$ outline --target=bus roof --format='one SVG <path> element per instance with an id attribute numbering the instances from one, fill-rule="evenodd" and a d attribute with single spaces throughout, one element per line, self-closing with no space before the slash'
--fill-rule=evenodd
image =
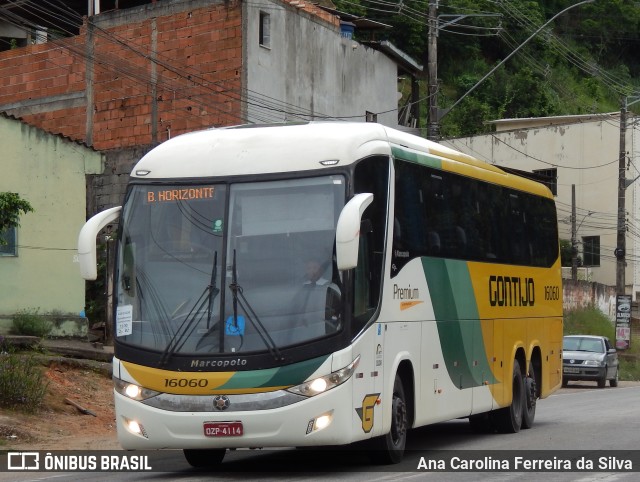
<path id="1" fill-rule="evenodd" d="M 432 141 L 375 123 L 351 122 L 308 122 L 303 123 L 238 126 L 208 129 L 181 135 L 164 142 L 145 155 L 134 167 L 131 174 L 132 178 L 151 179 L 176 179 L 216 177 L 315 170 L 337 165 L 344 166 L 371 155 L 392 155 L 394 149 L 413 153 L 417 156 L 426 156 L 441 162 L 441 168 L 484 179 L 490 182 L 508 185 L 545 196 L 550 196 L 547 188 L 540 184 L 505 172 L 494 166 Z"/>

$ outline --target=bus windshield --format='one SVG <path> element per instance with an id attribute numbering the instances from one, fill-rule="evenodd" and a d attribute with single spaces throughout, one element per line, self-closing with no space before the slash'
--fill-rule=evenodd
<path id="1" fill-rule="evenodd" d="M 118 242 L 118 259 L 116 277 L 116 341 L 157 351 L 167 358 L 177 354 L 196 355 L 268 351 L 277 356 L 281 348 L 337 333 L 342 327 L 342 291 L 334 260 L 335 225 L 345 201 L 345 181 L 340 175 L 314 178 L 231 184 L 132 185 L 123 210 L 122 232 Z"/>

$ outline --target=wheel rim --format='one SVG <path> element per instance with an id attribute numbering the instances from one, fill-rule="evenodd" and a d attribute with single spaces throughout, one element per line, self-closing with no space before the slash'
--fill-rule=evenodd
<path id="1" fill-rule="evenodd" d="M 390 432 L 392 441 L 395 446 L 401 445 L 406 433 L 406 406 L 403 399 L 394 394 L 393 403 L 393 415 L 391 431 Z"/>

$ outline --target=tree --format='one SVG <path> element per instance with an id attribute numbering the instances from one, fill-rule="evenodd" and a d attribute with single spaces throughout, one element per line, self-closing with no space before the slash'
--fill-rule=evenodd
<path id="1" fill-rule="evenodd" d="M 4 192 L 0 192 L 0 235 L 6 230 L 10 228 L 18 227 L 21 214 L 25 214 L 34 211 L 30 203 L 22 198 L 16 193 Z M 6 241 L 0 236 L 0 245 L 6 244 Z"/>

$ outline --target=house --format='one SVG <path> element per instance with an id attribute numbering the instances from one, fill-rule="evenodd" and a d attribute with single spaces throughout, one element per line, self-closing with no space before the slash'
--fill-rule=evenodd
<path id="1" fill-rule="evenodd" d="M 616 286 L 617 257 L 614 253 L 617 246 L 620 139 L 620 113 L 602 114 L 502 120 L 494 121 L 496 131 L 492 134 L 445 140 L 444 144 L 496 165 L 535 173 L 546 178 L 557 203 L 560 238 L 570 241 L 574 235 L 582 265 L 580 277 L 609 286 Z M 636 181 L 640 175 L 640 148 L 635 140 L 635 129 L 631 120 L 627 120 L 625 143 L 625 212 L 626 249 L 625 290 L 635 298 L 640 289 L 640 227 L 638 223 L 640 182 Z M 564 277 L 571 277 L 570 269 L 563 272 Z M 573 206 L 575 206 L 575 223 L 573 219 Z"/>
<path id="2" fill-rule="evenodd" d="M 3 233 L 10 243 L 0 247 L 0 334 L 8 333 L 13 315 L 21 311 L 36 311 L 43 315 L 49 314 L 59 322 L 54 333 L 59 335 L 86 331 L 86 321 L 78 320 L 79 313 L 84 309 L 85 285 L 79 274 L 76 251 L 78 228 L 85 220 L 86 206 L 85 175 L 101 173 L 102 167 L 102 155 L 89 147 L 58 135 L 53 135 L 5 114 L 0 114 L 0 137 L 2 144 L 0 192 L 15 192 L 30 203 L 34 211 L 21 216 L 20 226 Z M 63 326 L 69 320 L 81 326 Z"/>
<path id="3" fill-rule="evenodd" d="M 423 68 L 397 51 L 379 42 L 358 43 L 344 27 L 348 23 L 370 29 L 385 27 L 374 22 L 342 22 L 334 10 L 295 0 L 259 0 L 252 2 L 213 0 L 140 0 L 127 2 L 88 2 L 95 14 L 81 20 L 68 14 L 49 17 L 29 17 L 29 9 L 13 7 L 28 28 L 42 31 L 41 23 L 50 23 L 73 35 L 56 39 L 49 34 L 46 42 L 0 52 L 0 109 L 42 128 L 86 143 L 99 150 L 109 150 L 150 147 L 179 134 L 199 129 L 249 123 L 285 122 L 332 119 L 366 120 L 370 118 L 394 127 L 398 125 L 398 73 L 419 73 Z M 105 12 L 105 6 L 117 8 Z"/>

